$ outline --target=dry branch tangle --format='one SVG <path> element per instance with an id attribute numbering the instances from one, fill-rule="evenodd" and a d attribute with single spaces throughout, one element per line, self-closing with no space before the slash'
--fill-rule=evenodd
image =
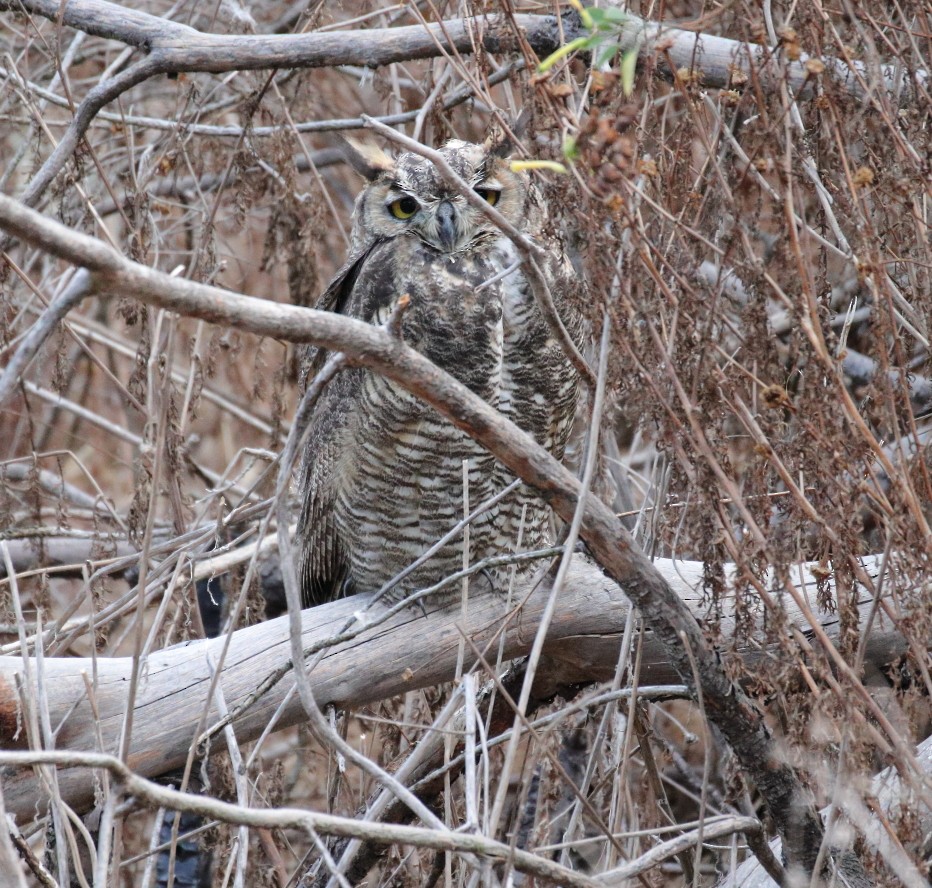
<path id="1" fill-rule="evenodd" d="M 28 242 L 88 270 L 91 275 L 90 293 L 125 292 L 160 308 L 284 340 L 309 342 L 332 351 L 344 351 L 348 360 L 382 374 L 426 402 L 477 441 L 520 478 L 535 488 L 563 521 L 574 522 L 580 509 L 580 534 L 600 563 L 625 592 L 657 637 L 682 681 L 693 688 L 700 686 L 707 716 L 720 729 L 739 761 L 757 785 L 785 841 L 788 860 L 810 873 L 815 865 L 822 838 L 821 824 L 800 778 L 777 747 L 756 706 L 726 674 L 690 612 L 609 509 L 592 495 L 581 508 L 579 482 L 564 466 L 480 398 L 413 349 L 381 329 L 326 312 L 271 303 L 173 277 L 130 261 L 100 242 L 56 223 L 0 194 L 0 226 Z M 825 652 L 846 676 L 853 692 L 864 690 L 835 650 Z M 899 736 L 890 737 L 904 763 L 912 755 Z M 858 568 L 858 576 L 870 587 L 873 582 Z"/>
<path id="2" fill-rule="evenodd" d="M 605 883 L 568 869 L 541 856 L 496 841 L 481 834 L 368 821 L 316 812 L 301 808 L 260 808 L 237 805 L 201 794 L 182 792 L 141 778 L 116 757 L 98 753 L 75 755 L 51 752 L 11 753 L 0 751 L 0 762 L 45 765 L 68 766 L 69 762 L 79 766 L 109 770 L 124 794 L 152 807 L 196 813 L 205 818 L 246 825 L 255 829 L 303 829 L 312 834 L 365 838 L 369 841 L 471 853 L 499 861 L 510 860 L 516 870 L 538 874 L 548 883 L 583 888 L 597 888 Z M 0 863 L 3 863 L 3 841 L 7 836 L 5 830 L 0 833 Z M 20 872 L 19 864 L 11 863 L 8 868 L 12 872 Z M 714 834 L 714 826 L 708 831 Z"/>
<path id="3" fill-rule="evenodd" d="M 456 669 L 459 610 L 434 611 L 426 619 L 417 612 L 406 613 L 329 652 L 309 677 L 320 705 L 358 706 L 453 678 Z M 224 639 L 186 643 L 152 654 L 147 662 L 146 679 L 136 704 L 130 766 L 142 776 L 156 776 L 183 763 L 206 699 L 210 678 L 209 655 L 218 656 Z M 565 682 L 610 678 L 616 666 L 619 645 L 630 607 L 618 587 L 591 563 L 575 563 L 551 626 L 547 651 L 567 664 Z M 97 700 L 104 751 L 115 751 L 124 714 L 126 687 L 133 662 L 128 658 L 99 658 L 94 668 L 90 660 L 64 658 L 44 660 L 52 724 L 63 723 L 57 738 L 59 750 L 98 751 L 95 720 L 86 699 L 82 672 L 98 674 Z M 230 710 L 250 694 L 265 675 L 289 661 L 288 619 L 284 617 L 235 632 L 220 683 Z M 505 603 L 492 596 L 473 601 L 463 629 L 481 648 L 505 625 L 505 657 L 527 654 L 549 594 L 547 589 L 537 589 L 526 602 L 517 619 L 506 621 Z M 356 595 L 303 613 L 303 640 L 306 647 L 337 632 L 367 599 Z M 24 670 L 21 658 L 0 656 L 0 747 L 13 748 L 18 725 L 17 677 Z M 701 563 L 658 561 L 656 567 L 698 618 L 703 619 Z M 257 737 L 294 682 L 289 675 L 234 722 L 238 740 L 245 743 Z M 20 818 L 32 817 L 40 792 L 31 773 L 21 771 L 3 774 L 6 807 Z M 646 639 L 640 680 L 643 685 L 675 679 L 676 675 L 655 636 Z M 882 663 L 899 653 L 906 645 L 886 621 L 875 620 L 867 650 L 867 659 Z M 92 804 L 94 788 L 85 771 L 67 770 L 58 775 L 63 799 L 76 808 Z M 295 696 L 280 721 L 282 727 L 304 720 L 303 709 Z M 834 614 L 822 614 L 821 624 L 834 639 L 839 622 Z M 803 591 L 814 597 L 815 579 L 807 570 Z M 722 625 L 723 638 L 730 639 L 734 624 L 726 613 Z M 861 609 L 862 625 L 870 611 L 873 599 L 865 595 Z M 809 626 L 792 610 L 788 616 L 804 633 Z M 879 567 L 879 557 L 864 564 L 870 573 Z M 747 656 L 765 656 L 757 648 Z M 420 641 L 412 648 L 412 634 Z"/>
<path id="4" fill-rule="evenodd" d="M 79 20 L 68 16 L 90 11 L 115 13 L 86 25 L 104 36 L 118 36 L 115 29 L 122 29 L 128 40 L 149 52 L 136 74 L 97 92 L 101 102 L 142 79 L 167 70 L 230 70 L 234 68 L 330 64 L 333 35 L 317 35 L 315 62 L 299 53 L 311 44 L 295 44 L 295 38 L 231 37 L 204 34 L 108 4 L 81 1 L 63 7 L 43 2 L 33 4 L 42 14 L 55 18 L 61 13 L 68 25 Z M 670 656 L 676 658 L 683 633 L 701 651 L 699 672 L 713 716 L 727 731 L 743 762 L 751 769 L 766 761 L 773 762 L 772 748 L 752 708 L 739 703 L 703 644 L 696 630 L 669 594 L 667 585 L 658 578 L 605 511 L 589 507 L 584 535 L 617 577 L 628 584 L 649 621 L 663 637 Z M 334 343 L 347 343 L 351 332 L 359 349 L 372 348 L 366 357 L 383 372 L 393 365 L 396 379 L 412 379 L 421 372 L 415 383 L 423 394 L 441 387 L 444 393 L 436 398 L 461 425 L 470 427 L 497 454 L 510 445 L 514 470 L 546 489 L 554 506 L 565 518 L 574 506 L 577 489 L 559 471 L 538 456 L 516 456 L 521 441 L 468 401 L 456 401 L 457 390 L 401 349 L 394 349 L 361 331 L 338 326 L 308 312 L 293 315 L 295 327 L 325 346 L 328 329 Z M 166 306 L 181 290 L 175 286 L 168 287 L 157 274 L 123 269 L 101 254 L 93 254 L 85 241 L 75 253 L 60 253 L 96 271 L 96 283 L 112 290 L 129 289 L 128 284 L 142 282 L 149 298 Z M 212 305 L 203 302 L 207 289 L 185 291 L 198 306 L 196 316 L 241 326 L 257 320 L 270 332 L 275 326 L 274 311 L 280 321 L 290 316 L 276 307 L 261 305 L 261 312 L 249 312 L 248 299 L 234 305 L 231 299 L 215 295 Z M 780 781 L 771 783 L 769 801 L 777 817 L 787 796 L 793 797 L 792 774 L 782 773 Z M 728 43 L 722 45 L 759 61 L 767 50 Z M 683 45 L 707 58 L 707 37 L 698 48 L 696 35 L 685 35 Z M 668 51 L 675 67 L 680 37 L 670 34 L 671 46 L 657 50 Z M 767 67 L 767 78 L 783 78 L 784 72 L 779 62 Z M 359 33 L 340 36 L 350 38 L 349 51 L 356 52 L 361 44 Z M 690 674 L 680 649 L 679 673 Z M 417 29 L 424 46 L 433 41 L 423 29 Z M 70 151 L 62 150 L 55 161 L 63 164 Z M 794 85 L 793 72 L 800 73 L 790 65 L 785 73 Z M 88 105 L 83 116 L 88 121 L 96 111 Z M 399 31 L 388 34 L 390 41 L 406 36 Z M 416 57 L 410 45 L 405 46 L 408 57 Z M 726 57 L 729 64 L 737 60 L 732 53 Z M 41 189 L 29 191 L 34 197 Z"/>
<path id="5" fill-rule="evenodd" d="M 875 809 L 882 811 L 885 817 L 891 818 L 908 795 L 895 769 L 890 766 L 875 776 L 868 787 L 864 786 L 847 786 L 844 791 L 838 793 L 838 804 L 850 818 L 852 809 L 864 808 L 862 799 L 871 799 Z M 926 888 L 928 881 L 920 875 L 908 860 L 904 860 L 899 849 L 892 848 L 894 844 L 884 825 L 877 819 L 859 823 L 855 815 L 851 820 L 861 828 L 869 846 L 874 850 L 883 850 L 887 860 L 893 859 L 898 865 L 897 874 L 907 888 Z M 734 884 L 746 888 L 777 888 L 776 884 L 753 858 L 748 858 L 734 873 Z M 932 774 L 932 738 L 928 738 L 917 746 L 916 758 L 917 764 L 927 780 Z M 932 826 L 932 808 L 920 804 L 914 812 L 918 820 L 918 832 L 927 836 Z M 776 839 L 770 843 L 776 854 L 780 854 L 780 841 Z"/>

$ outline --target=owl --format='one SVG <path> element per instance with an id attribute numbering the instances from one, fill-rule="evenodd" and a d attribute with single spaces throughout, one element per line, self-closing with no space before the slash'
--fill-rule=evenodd
<path id="1" fill-rule="evenodd" d="M 349 257 L 321 297 L 318 307 L 376 324 L 384 323 L 403 294 L 410 298 L 400 326 L 403 339 L 523 429 L 558 459 L 563 457 L 578 399 L 579 379 L 538 308 L 512 243 L 483 212 L 454 190 L 430 161 L 411 152 L 392 158 L 373 147 L 348 146 L 348 160 L 369 182 L 356 200 Z M 299 572 L 305 604 L 317 604 L 356 592 L 380 590 L 463 518 L 465 461 L 469 502 L 473 508 L 514 481 L 510 472 L 471 438 L 396 383 L 361 367 L 340 373 L 326 389 L 311 417 L 307 448 L 296 481 L 300 512 L 297 533 Z M 447 162 L 476 193 L 548 251 L 542 269 L 562 321 L 578 345 L 583 333 L 579 282 L 558 238 L 548 230 L 545 206 L 526 173 L 512 171 L 507 143 L 474 144 L 452 139 L 439 150 Z M 547 545 L 554 535 L 549 508 L 527 486 L 518 488 L 470 524 L 469 563 L 515 550 L 520 528 L 522 549 Z M 462 534 L 394 586 L 386 598 L 396 601 L 463 568 Z M 485 584 L 503 588 L 507 577 L 504 569 L 483 572 Z M 311 373 L 322 365 L 324 355 L 317 351 L 310 362 Z M 458 583 L 438 594 L 458 599 Z"/>

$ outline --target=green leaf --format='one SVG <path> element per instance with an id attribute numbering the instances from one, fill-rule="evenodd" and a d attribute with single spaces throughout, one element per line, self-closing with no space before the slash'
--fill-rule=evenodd
<path id="1" fill-rule="evenodd" d="M 612 7 L 601 10 L 603 20 L 613 24 L 624 24 L 628 19 L 628 14 L 622 10 L 617 8 Z M 593 10 L 589 10 L 591 16 Z"/>
<path id="2" fill-rule="evenodd" d="M 538 67 L 538 72 L 543 73 L 547 71 L 560 60 L 578 49 L 587 48 L 591 38 L 586 38 L 580 37 L 561 47 L 541 62 Z"/>
<path id="3" fill-rule="evenodd" d="M 613 60 L 620 48 L 617 42 L 610 42 L 603 46 L 601 50 L 597 55 L 594 62 L 594 67 L 599 68 Z"/>
<path id="4" fill-rule="evenodd" d="M 579 155 L 577 140 L 571 136 L 567 136 L 563 143 L 562 149 L 564 157 L 570 162 L 576 161 Z"/>
<path id="5" fill-rule="evenodd" d="M 637 49 L 631 49 L 624 53 L 621 64 L 621 82 L 623 91 L 626 97 L 630 96 L 633 90 L 635 80 L 636 68 L 638 57 Z"/>
<path id="6" fill-rule="evenodd" d="M 598 53 L 595 63 L 597 67 L 613 60 L 619 51 L 619 44 L 617 40 L 621 27 L 629 18 L 625 12 L 616 8 L 584 8 L 579 0 L 569 0 L 570 4 L 578 11 L 582 25 L 589 31 L 588 36 L 577 38 L 561 47 L 542 61 L 538 67 L 538 72 L 543 73 L 553 67 L 556 63 L 576 50 L 594 50 L 602 46 L 602 51 Z M 630 76 L 633 85 L 633 70 Z M 624 61 L 622 72 L 624 83 Z"/>

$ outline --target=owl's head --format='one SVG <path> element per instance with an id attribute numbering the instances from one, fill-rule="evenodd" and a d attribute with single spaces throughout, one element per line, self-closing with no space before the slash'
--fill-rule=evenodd
<path id="1" fill-rule="evenodd" d="M 440 252 L 460 252 L 480 241 L 499 236 L 500 232 L 484 212 L 473 206 L 447 183 L 431 161 L 410 152 L 392 158 L 376 147 L 349 142 L 346 151 L 347 159 L 370 183 L 358 198 L 354 218 L 353 241 L 357 246 L 374 240 L 413 235 Z M 451 139 L 439 150 L 454 171 L 480 196 L 512 222 L 526 229 L 531 187 L 525 174 L 513 172 L 505 158 L 510 152 L 510 143 L 477 144 Z"/>

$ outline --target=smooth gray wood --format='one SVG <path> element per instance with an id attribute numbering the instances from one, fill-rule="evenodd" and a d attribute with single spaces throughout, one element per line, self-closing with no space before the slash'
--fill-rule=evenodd
<path id="1" fill-rule="evenodd" d="M 310 676 L 319 705 L 359 706 L 454 678 L 461 622 L 459 609 L 428 610 L 427 617 L 413 608 L 327 652 Z M 188 642 L 149 655 L 136 704 L 129 766 L 143 776 L 156 776 L 183 764 L 206 702 L 210 679 L 209 658 L 218 664 L 224 643 L 222 639 Z M 565 682 L 611 678 L 630 605 L 618 587 L 593 564 L 577 558 L 556 608 L 545 653 L 565 666 Z M 81 672 L 93 677 L 95 665 L 87 658 L 45 658 L 44 675 L 52 726 L 58 728 L 57 749 L 117 752 L 132 664 L 130 658 L 97 658 L 95 694 L 100 723 L 96 725 Z M 252 693 L 263 678 L 289 661 L 288 620 L 283 617 L 234 632 L 222 670 L 221 687 L 227 707 L 232 710 Z M 490 595 L 472 601 L 462 628 L 478 647 L 496 656 L 499 630 L 504 633 L 507 659 L 528 653 L 550 592 L 539 587 L 510 618 L 505 601 Z M 26 748 L 19 712 L 17 681 L 23 678 L 23 660 L 17 657 L 0 657 L 0 747 Z M 334 635 L 364 606 L 368 596 L 357 596 L 304 611 L 302 617 L 305 647 Z M 701 563 L 656 560 L 656 566 L 699 620 L 704 618 Z M 233 723 L 239 742 L 249 742 L 259 735 L 294 682 L 288 674 Z M 43 794 L 30 771 L 2 773 L 6 808 L 19 818 L 32 818 Z M 63 799 L 80 811 L 93 804 L 94 781 L 86 769 L 61 770 L 58 778 Z M 883 663 L 904 649 L 904 641 L 887 620 L 874 618 L 866 659 Z M 658 642 L 648 634 L 642 656 L 641 685 L 678 681 Z M 278 723 L 283 728 L 303 720 L 303 712 L 295 695 Z M 839 622 L 834 614 L 819 614 L 819 620 L 829 637 L 835 639 Z M 733 636 L 734 620 L 726 614 L 720 626 L 725 645 Z M 805 570 L 802 586 L 814 602 L 814 579 Z M 790 609 L 788 618 L 805 631 L 808 623 Z M 860 614 L 864 622 L 873 602 L 865 594 Z M 210 705 L 207 726 L 216 720 L 216 710 Z M 518 588 L 514 599 L 521 602 L 528 592 Z M 873 573 L 874 560 L 867 561 L 866 569 Z M 100 748 L 96 740 L 98 729 L 104 745 Z"/>

